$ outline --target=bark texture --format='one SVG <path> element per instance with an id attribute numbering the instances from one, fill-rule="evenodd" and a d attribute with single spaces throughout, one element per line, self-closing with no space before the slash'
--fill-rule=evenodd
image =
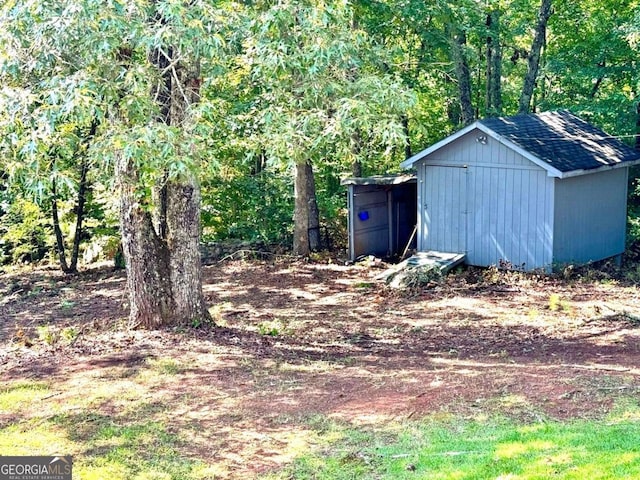
<path id="1" fill-rule="evenodd" d="M 80 179 L 78 189 L 78 196 L 75 210 L 76 216 L 76 223 L 70 263 L 69 267 L 72 272 L 77 272 L 77 268 L 79 256 L 80 243 L 82 239 L 82 233 L 85 211 L 85 207 L 89 185 L 88 180 L 88 174 L 89 166 L 88 161 L 86 158 L 82 160 L 81 166 Z"/>
<path id="2" fill-rule="evenodd" d="M 500 13 L 498 10 L 493 10 L 488 14 L 486 23 L 488 32 L 487 38 L 486 63 L 486 96 L 485 107 L 487 116 L 499 116 L 502 112 L 501 72 L 502 60 L 502 50 L 501 50 L 499 29 Z"/>
<path id="3" fill-rule="evenodd" d="M 523 114 L 530 113 L 531 109 L 531 103 L 538 74 L 542 49 L 546 40 L 546 29 L 548 21 L 552 13 L 552 0 L 542 0 L 540 7 L 531 50 L 528 56 L 528 69 L 524 80 L 522 92 L 519 101 L 518 113 Z"/>
<path id="4" fill-rule="evenodd" d="M 465 31 L 450 28 L 452 54 L 458 86 L 459 99 L 461 110 L 461 123 L 464 125 L 469 125 L 475 120 L 475 116 L 472 101 L 471 75 L 466 52 L 466 45 L 467 43 Z"/>
<path id="5" fill-rule="evenodd" d="M 303 163 L 296 164 L 294 184 L 295 196 L 294 219 L 294 231 L 293 252 L 295 255 L 308 256 L 310 252 L 319 250 L 321 246 L 320 241 L 320 233 L 319 212 L 316 199 L 315 190 L 315 180 L 311 162 L 307 161 Z"/>
<path id="6" fill-rule="evenodd" d="M 72 273 L 69 268 L 66 258 L 65 247 L 64 240 L 60 225 L 58 208 L 57 187 L 55 179 L 52 180 L 51 210 L 53 227 L 56 240 L 56 249 L 61 270 L 65 273 Z"/>
<path id="7" fill-rule="evenodd" d="M 173 298 L 169 263 L 170 253 L 168 246 L 158 235 L 154 227 L 151 213 L 146 205 L 140 204 L 136 190 L 137 174 L 132 162 L 121 157 L 116 167 L 116 175 L 119 181 L 120 193 L 120 218 L 123 254 L 125 259 L 130 307 L 129 328 L 143 327 L 149 329 L 158 328 L 179 320 L 175 316 L 176 307 Z"/>

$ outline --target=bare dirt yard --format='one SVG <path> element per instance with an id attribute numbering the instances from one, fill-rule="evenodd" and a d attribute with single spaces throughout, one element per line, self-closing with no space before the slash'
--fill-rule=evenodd
<path id="1" fill-rule="evenodd" d="M 52 392 L 31 407 L 35 416 L 49 409 L 72 411 L 79 397 L 87 398 L 93 412 L 124 422 L 128 416 L 143 415 L 161 420 L 183 440 L 179 454 L 215 466 L 216 478 L 248 478 L 279 467 L 314 445 L 312 423 L 317 417 L 371 426 L 447 412 L 468 416 L 478 412 L 505 412 L 523 421 L 605 416 L 621 399 L 637 398 L 640 391 L 640 292 L 635 285 L 598 272 L 551 277 L 468 268 L 421 289 L 399 292 L 372 280 L 380 269 L 324 262 L 312 263 L 289 260 L 267 261 L 229 261 L 205 268 L 205 292 L 218 327 L 203 325 L 149 332 L 127 330 L 124 273 L 97 269 L 67 278 L 56 272 L 40 270 L 0 276 L 0 377 L 4 383 L 27 379 L 47 382 Z M 0 427 L 14 421 L 10 414 L 0 413 Z M 152 366 L 159 375 L 141 375 Z"/>

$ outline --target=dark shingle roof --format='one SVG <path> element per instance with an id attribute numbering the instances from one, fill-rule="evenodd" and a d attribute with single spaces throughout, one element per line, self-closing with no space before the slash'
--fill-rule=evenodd
<path id="1" fill-rule="evenodd" d="M 486 119 L 478 121 L 484 126 L 530 153 L 562 173 L 580 170 L 589 170 L 607 166 L 612 166 L 624 162 L 640 160 L 640 153 L 576 116 L 568 111 L 558 111 L 545 113 Z"/>

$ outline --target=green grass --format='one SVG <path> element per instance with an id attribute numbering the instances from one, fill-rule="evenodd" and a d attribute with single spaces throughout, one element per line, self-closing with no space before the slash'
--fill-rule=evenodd
<path id="1" fill-rule="evenodd" d="M 0 388 L 0 412 L 7 413 L 20 412 L 22 407 L 39 400 L 49 394 L 49 389 L 47 384 L 43 382 L 27 381 L 21 381 L 10 384 L 5 387 Z"/>
<path id="2" fill-rule="evenodd" d="M 442 413 L 419 421 L 360 428 L 338 423 L 321 414 L 296 419 L 306 430 L 311 442 L 302 444 L 293 463 L 281 470 L 261 477 L 273 480 L 420 479 L 439 480 L 525 480 L 568 479 L 610 480 L 640 478 L 640 405 L 631 395 L 619 399 L 607 418 L 596 420 L 549 421 L 528 423 L 498 416 L 506 411 L 498 409 L 496 415 L 465 418 Z M 165 399 L 135 396 L 142 383 L 116 380 L 109 396 L 99 389 L 57 403 L 60 385 L 26 380 L 9 382 L 0 391 L 0 452 L 4 455 L 40 455 L 69 454 L 74 457 L 74 479 L 81 480 L 194 480 L 230 478 L 224 466 L 198 456 L 191 428 L 170 422 L 171 413 L 184 398 Z M 163 358 L 146 361 L 136 378 L 142 382 L 175 376 L 184 367 L 178 362 Z M 292 419 L 282 416 L 283 425 Z"/>
<path id="3" fill-rule="evenodd" d="M 585 479 L 596 480 L 630 478 L 640 478 L 640 422 L 631 418 L 627 420 L 554 422 L 524 425 L 505 420 L 493 419 L 483 421 L 471 420 L 434 420 L 400 426 L 393 439 L 389 439 L 389 431 L 368 432 L 345 429 L 342 439 L 319 452 L 299 458 L 290 468 L 264 478 L 277 479 L 313 479 L 317 480 L 376 479 L 483 480 Z"/>
<path id="4" fill-rule="evenodd" d="M 4 455 L 42 455 L 69 454 L 74 457 L 74 480 L 145 480 L 194 480 L 216 478 L 210 466 L 199 460 L 183 454 L 181 449 L 188 442 L 178 433 L 174 433 L 160 420 L 153 417 L 154 410 L 148 404 L 136 402 L 132 408 L 108 414 L 97 412 L 91 405 L 90 394 L 83 403 L 79 403 L 73 408 L 62 411 L 58 408 L 45 408 L 43 400 L 52 394 L 47 385 L 41 382 L 15 382 L 0 390 L 0 452 Z M 164 364 L 160 370 L 164 373 Z"/>

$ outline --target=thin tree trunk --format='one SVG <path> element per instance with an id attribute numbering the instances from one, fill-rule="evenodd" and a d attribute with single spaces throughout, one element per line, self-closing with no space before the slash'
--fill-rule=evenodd
<path id="1" fill-rule="evenodd" d="M 86 197 L 89 185 L 88 180 L 89 162 L 85 155 L 82 160 L 81 165 L 80 179 L 78 189 L 78 195 L 76 209 L 76 222 L 70 267 L 75 272 L 77 268 L 80 244 L 82 239 L 82 230 L 85 212 Z M 88 143 L 95 137 L 99 123 L 98 118 L 93 118 L 87 137 L 84 142 Z"/>
<path id="2" fill-rule="evenodd" d="M 404 153 L 405 159 L 412 157 L 412 149 L 411 144 L 409 124 L 409 120 L 408 115 L 404 114 L 406 115 L 402 115 L 401 119 L 403 130 L 405 136 L 404 149 Z"/>
<path id="3" fill-rule="evenodd" d="M 635 149 L 640 152 L 640 98 L 637 100 L 639 100 L 637 104 L 636 105 L 636 126 L 635 145 Z"/>
<path id="4" fill-rule="evenodd" d="M 309 197 L 307 201 L 307 206 L 309 214 L 309 247 L 311 251 L 318 251 L 322 249 L 320 231 L 319 210 L 317 202 L 314 171 L 311 162 L 307 161 L 305 165 L 307 186 L 306 190 L 308 193 Z"/>
<path id="5" fill-rule="evenodd" d="M 466 48 L 466 36 L 465 31 L 452 31 L 451 36 L 451 41 L 452 55 L 458 84 L 459 100 L 461 108 L 461 120 L 463 125 L 471 124 L 475 118 L 472 100 L 471 75 L 465 50 Z"/>
<path id="6" fill-rule="evenodd" d="M 88 182 L 87 178 L 89 166 L 87 158 L 84 158 L 81 165 L 81 173 L 78 191 L 76 210 L 76 223 L 71 257 L 70 262 L 70 270 L 77 273 L 77 267 L 79 254 L 79 250 L 82 237 L 82 230 L 85 211 L 86 197 L 88 186 Z"/>
<path id="7" fill-rule="evenodd" d="M 605 73 L 603 73 L 595 80 L 597 81 L 593 84 L 589 97 L 590 99 L 594 99 L 605 78 Z M 606 65 L 606 60 L 603 60 L 597 64 L 598 68 L 604 70 L 604 69 Z"/>
<path id="8" fill-rule="evenodd" d="M 546 29 L 548 21 L 552 13 L 552 0 L 542 0 L 539 11 L 537 23 L 531 49 L 528 58 L 528 69 L 524 80 L 522 92 L 519 101 L 518 113 L 522 114 L 529 113 L 531 108 L 531 102 L 538 74 L 542 49 L 546 40 Z"/>
<path id="9" fill-rule="evenodd" d="M 52 181 L 52 195 L 51 199 L 52 215 L 52 220 L 54 232 L 56 240 L 56 248 L 60 266 L 63 272 L 68 274 L 72 272 L 69 267 L 66 258 L 64 240 L 60 226 L 58 207 L 57 190 L 55 178 Z"/>
<path id="10" fill-rule="evenodd" d="M 353 155 L 353 160 L 351 166 L 352 173 L 351 171 L 352 176 L 357 178 L 362 176 L 362 162 L 360 156 L 362 149 L 362 137 L 359 131 L 356 131 L 351 137 L 351 151 Z"/>
<path id="11" fill-rule="evenodd" d="M 499 28 L 500 12 L 497 10 L 492 10 L 487 17 L 488 34 L 487 39 L 486 66 L 486 115 L 491 116 L 501 115 L 502 111 L 501 74 L 502 55 L 500 41 Z"/>

